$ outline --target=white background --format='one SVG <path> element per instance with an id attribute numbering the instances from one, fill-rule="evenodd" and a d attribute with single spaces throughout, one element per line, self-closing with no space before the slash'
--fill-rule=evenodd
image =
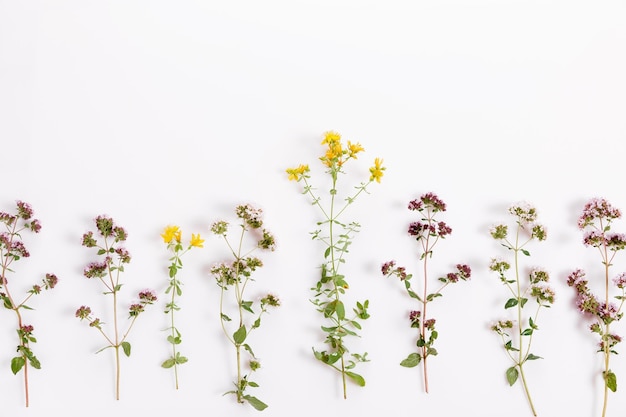
<path id="1" fill-rule="evenodd" d="M 616 1 L 227 1 L 0 1 L 0 211 L 11 211 L 19 198 L 32 204 L 44 227 L 39 235 L 24 236 L 32 257 L 18 263 L 10 281 L 27 288 L 48 270 L 60 276 L 59 287 L 34 299 L 26 316 L 39 340 L 33 347 L 44 368 L 31 373 L 31 408 L 24 409 L 21 376 L 13 376 L 8 368 L 15 346 L 14 318 L 7 309 L 0 320 L 0 403 L 3 415 L 108 415 L 131 412 L 256 416 L 258 412 L 222 395 L 234 377 L 234 356 L 218 325 L 218 288 L 207 270 L 225 254 L 222 242 L 207 231 L 217 219 L 233 220 L 234 205 L 249 202 L 264 210 L 266 226 L 277 235 L 277 251 L 263 255 L 264 263 L 250 294 L 278 293 L 283 307 L 273 311 L 250 343 L 264 364 L 255 378 L 262 386 L 250 392 L 269 404 L 265 416 L 324 415 L 530 416 L 521 385 L 509 387 L 503 373 L 510 364 L 489 323 L 504 316 L 505 289 L 486 267 L 492 256 L 506 255 L 487 233 L 492 222 L 507 221 L 506 207 L 522 199 L 534 204 L 549 232 L 548 241 L 532 245 L 530 263 L 550 270 L 558 302 L 541 316 L 533 351 L 545 359 L 528 363 L 526 370 L 539 416 L 599 416 L 602 396 L 601 365 L 596 342 L 573 305 L 573 291 L 564 284 L 568 272 L 581 266 L 598 282 L 602 268 L 596 252 L 583 246 L 575 221 L 587 199 L 600 196 L 626 210 L 622 145 L 626 124 L 626 4 Z M 319 315 L 308 301 L 324 249 L 308 237 L 321 217 L 283 170 L 309 162 L 315 186 L 327 187 L 320 162 L 322 133 L 332 129 L 367 149 L 342 180 L 345 191 L 367 177 L 374 157 L 385 158 L 385 178 L 345 212 L 344 219 L 362 223 L 345 267 L 350 289 L 346 299 L 370 299 L 372 317 L 351 347 L 357 352 L 368 351 L 372 361 L 358 368 L 367 380 L 367 387 L 349 386 L 348 399 L 343 401 L 337 376 L 313 358 L 310 347 L 323 348 Z M 431 307 L 440 331 L 439 355 L 429 361 L 431 392 L 424 395 L 420 371 L 397 365 L 412 349 L 415 340 L 405 316 L 414 308 L 398 282 L 382 278 L 379 267 L 392 258 L 417 273 L 414 242 L 405 234 L 408 222 L 414 220 L 405 203 L 433 190 L 449 205 L 444 219 L 454 232 L 436 248 L 432 274 L 446 273 L 457 261 L 472 265 L 472 281 L 449 288 Z M 87 303 L 107 321 L 105 300 L 98 285 L 81 276 L 83 267 L 95 257 L 79 242 L 98 214 L 108 214 L 129 231 L 127 247 L 134 257 L 124 277 L 123 302 L 130 303 L 138 290 L 151 287 L 161 295 L 160 303 L 140 317 L 131 336 L 133 355 L 123 361 L 122 399 L 114 401 L 112 353 L 93 354 L 102 344 L 98 334 L 73 316 L 77 307 Z M 180 224 L 185 234 L 202 233 L 206 247 L 186 254 L 180 277 L 185 285 L 177 324 L 184 336 L 181 351 L 191 360 L 181 368 L 181 389 L 173 390 L 173 373 L 158 366 L 168 356 L 163 308 L 168 253 L 159 235 L 166 224 Z M 621 355 L 611 359 L 620 387 L 609 399 L 609 415 L 618 416 L 625 407 L 626 364 Z M 618 259 L 615 274 L 626 266 Z M 614 230 L 626 230 L 621 220 Z"/>

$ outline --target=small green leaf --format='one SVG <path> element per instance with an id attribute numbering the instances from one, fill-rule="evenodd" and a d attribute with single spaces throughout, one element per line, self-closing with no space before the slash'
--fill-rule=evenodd
<path id="1" fill-rule="evenodd" d="M 253 387 L 259 387 L 259 384 L 253 381 L 248 381 L 248 386 Z"/>
<path id="2" fill-rule="evenodd" d="M 535 355 L 531 353 L 529 354 L 528 355 L 526 359 L 529 360 L 543 359 L 542 357 Z"/>
<path id="3" fill-rule="evenodd" d="M 179 337 L 175 337 L 171 335 L 167 337 L 167 341 L 171 343 L 172 344 L 176 345 L 181 343 L 181 338 Z"/>
<path id="4" fill-rule="evenodd" d="M 130 343 L 125 341 L 121 343 L 121 346 L 125 355 L 128 357 L 130 357 L 131 351 L 131 347 Z"/>
<path id="5" fill-rule="evenodd" d="M 244 342 L 246 338 L 247 334 L 246 330 L 245 325 L 243 325 L 233 334 L 233 338 L 236 344 L 240 344 Z"/>
<path id="6" fill-rule="evenodd" d="M 176 362 L 178 364 L 183 364 L 187 362 L 188 362 L 188 358 L 185 357 L 180 355 L 180 353 L 177 353 Z"/>
<path id="7" fill-rule="evenodd" d="M 247 395 L 243 396 L 244 401 L 245 400 L 253 407 L 258 411 L 262 411 L 268 407 L 267 405 L 257 398 L 253 396 Z"/>
<path id="8" fill-rule="evenodd" d="M 353 372 L 347 372 L 349 371 L 345 372 L 346 376 L 347 376 L 353 380 L 356 384 L 362 387 L 365 386 L 365 379 L 361 376 L 360 375 Z"/>
<path id="9" fill-rule="evenodd" d="M 337 316 L 339 320 L 343 320 L 345 317 L 345 308 L 343 302 L 339 301 L 338 300 L 335 306 L 335 310 L 337 314 Z"/>
<path id="10" fill-rule="evenodd" d="M 222 313 L 221 315 L 221 319 L 224 321 L 231 321 L 231 319 L 226 315 Z"/>
<path id="11" fill-rule="evenodd" d="M 401 362 L 400 365 L 404 367 L 411 368 L 416 366 L 420 363 L 421 359 L 421 356 L 417 353 L 412 353 L 408 355 L 408 357 Z"/>
<path id="12" fill-rule="evenodd" d="M 172 367 L 176 364 L 176 360 L 173 358 L 171 358 L 164 361 L 161 366 L 167 369 Z"/>
<path id="13" fill-rule="evenodd" d="M 25 359 L 22 357 L 14 357 L 11 362 L 11 370 L 15 376 L 22 368 L 25 364 Z"/>
<path id="14" fill-rule="evenodd" d="M 516 298 L 511 298 L 506 301 L 505 306 L 504 308 L 507 309 L 516 306 L 518 303 L 518 299 Z"/>
<path id="15" fill-rule="evenodd" d="M 520 300 L 520 304 L 522 308 L 524 307 L 528 300 L 527 298 L 521 298 Z"/>
<path id="16" fill-rule="evenodd" d="M 249 353 L 252 357 L 256 357 L 250 346 L 248 344 L 244 344 L 242 345 L 247 352 L 249 352 Z"/>
<path id="17" fill-rule="evenodd" d="M 28 355 L 28 359 L 32 367 L 36 369 L 41 369 L 41 365 L 39 360 L 31 353 L 32 354 Z"/>
<path id="18" fill-rule="evenodd" d="M 521 249 L 521 251 L 524 255 L 529 256 L 530 256 L 530 252 L 524 249 Z"/>
<path id="19" fill-rule="evenodd" d="M 605 379 L 606 385 L 612 392 L 616 392 L 617 388 L 617 380 L 616 376 L 613 372 L 609 370 L 605 375 Z"/>
<path id="20" fill-rule="evenodd" d="M 516 367 L 511 367 L 507 369 L 506 373 L 506 377 L 509 384 L 511 386 L 517 381 L 519 374 L 519 373 Z"/>
<path id="21" fill-rule="evenodd" d="M 533 330 L 532 328 L 528 328 L 524 330 L 521 334 L 523 336 L 529 336 L 533 334 Z"/>

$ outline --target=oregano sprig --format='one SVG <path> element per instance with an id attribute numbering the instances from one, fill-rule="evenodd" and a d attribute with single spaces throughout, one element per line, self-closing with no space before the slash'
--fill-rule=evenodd
<path id="1" fill-rule="evenodd" d="M 257 300 L 249 299 L 246 291 L 254 280 L 252 276 L 263 264 L 262 259 L 251 255 L 259 249 L 274 251 L 276 244 L 273 234 L 263 227 L 262 210 L 253 207 L 249 204 L 236 206 L 235 213 L 239 220 L 240 232 L 233 242 L 229 237 L 229 223 L 223 220 L 215 222 L 211 227 L 212 233 L 223 238 L 233 259 L 212 266 L 211 271 L 220 289 L 220 300 L 219 307 L 221 327 L 226 338 L 235 349 L 237 375 L 234 385 L 235 389 L 224 394 L 235 394 L 238 403 L 247 403 L 260 412 L 269 406 L 256 397 L 247 393 L 247 388 L 258 388 L 259 384 L 251 379 L 251 373 L 244 372 L 242 355 L 249 356 L 248 369 L 253 373 L 261 367 L 260 361 L 251 348 L 249 340 L 252 333 L 256 333 L 261 324 L 262 317 L 269 312 L 268 308 L 281 306 L 277 296 L 269 293 Z M 246 236 L 254 241 L 253 246 L 246 242 Z M 234 309 L 234 315 L 229 311 Z"/>
<path id="2" fill-rule="evenodd" d="M 595 321 L 588 327 L 592 333 L 597 334 L 600 340 L 598 352 L 603 355 L 603 367 L 602 376 L 604 383 L 603 396 L 602 417 L 606 416 L 607 412 L 609 389 L 612 393 L 617 391 L 617 376 L 610 366 L 610 356 L 617 353 L 616 346 L 623 338 L 613 331 L 613 324 L 623 318 L 623 308 L 626 297 L 626 272 L 621 272 L 611 280 L 611 268 L 618 252 L 626 249 L 626 235 L 622 233 L 616 233 L 611 230 L 613 221 L 622 217 L 622 212 L 610 204 L 605 198 L 593 198 L 585 204 L 583 211 L 578 220 L 578 228 L 584 232 L 583 242 L 585 246 L 596 248 L 600 254 L 602 267 L 599 276 L 603 289 L 601 296 L 596 296 L 590 287 L 584 270 L 576 269 L 568 276 L 567 284 L 576 291 L 576 305 L 579 311 Z M 613 287 L 617 288 L 616 292 Z"/>
<path id="3" fill-rule="evenodd" d="M 507 211 L 516 219 L 513 231 L 509 232 L 509 225 L 501 223 L 491 227 L 490 233 L 512 257 L 512 262 L 499 258 L 492 258 L 489 267 L 491 271 L 497 273 L 509 296 L 504 305 L 504 310 L 513 311 L 513 319 L 502 319 L 492 325 L 491 329 L 500 336 L 506 353 L 513 365 L 506 369 L 505 375 L 510 386 L 521 380 L 532 415 L 537 415 L 523 367 L 529 361 L 542 358 L 531 351 L 532 342 L 539 328 L 537 324 L 540 311 L 554 303 L 556 293 L 548 286 L 549 274 L 544 268 L 532 267 L 524 272 L 522 257 L 532 256 L 526 247 L 532 241 L 544 241 L 547 237 L 546 229 L 540 224 L 536 223 L 537 211 L 534 206 L 524 202 L 511 205 Z M 525 314 L 525 307 L 532 309 L 530 314 Z"/>
<path id="4" fill-rule="evenodd" d="M 177 347 L 182 343 L 182 337 L 181 333 L 175 324 L 175 312 L 180 310 L 176 300 L 183 294 L 182 287 L 182 283 L 178 275 L 179 270 L 183 268 L 182 256 L 194 247 L 202 248 L 204 240 L 197 234 L 192 234 L 190 241 L 186 248 L 182 245 L 182 232 L 179 227 L 170 225 L 166 227 L 164 231 L 161 235 L 169 251 L 173 253 L 173 256 L 169 258 L 170 263 L 168 270 L 169 282 L 165 292 L 170 298 L 165 307 L 164 313 L 169 315 L 170 322 L 170 326 L 165 330 L 169 332 L 167 340 L 171 345 L 172 352 L 171 356 L 162 363 L 162 367 L 168 369 L 173 368 L 175 381 L 175 389 L 179 389 L 178 366 L 187 362 L 189 359 L 181 354 Z"/>
<path id="5" fill-rule="evenodd" d="M 360 321 L 368 319 L 369 300 L 356 303 L 350 315 L 342 299 L 349 287 L 345 276 L 340 270 L 352 240 L 361 227 L 357 222 L 345 222 L 339 220 L 344 211 L 363 193 L 367 193 L 367 187 L 374 181 L 379 183 L 386 168 L 382 166 L 383 160 L 375 157 L 373 166 L 369 168 L 370 175 L 369 180 L 354 187 L 356 191 L 349 195 L 341 203 L 338 197 L 338 182 L 340 175 L 345 174 L 345 168 L 348 161 L 357 159 L 357 155 L 365 149 L 360 144 L 348 141 L 346 145 L 342 144 L 341 135 L 333 130 L 325 133 L 322 143 L 326 148 L 324 155 L 319 158 L 326 169 L 325 173 L 330 176 L 331 184 L 328 195 L 330 201 L 324 206 L 322 196 L 310 185 L 309 165 L 300 165 L 296 168 L 290 168 L 286 170 L 289 180 L 301 181 L 305 184 L 302 193 L 310 198 L 313 205 L 320 210 L 324 219 L 315 223 L 321 228 L 311 232 L 312 238 L 322 243 L 325 247 L 323 254 L 320 277 L 315 286 L 310 289 L 315 293 L 311 301 L 327 323 L 320 327 L 325 334 L 326 350 L 312 350 L 316 359 L 338 372 L 341 376 L 344 400 L 347 396 L 346 380 L 348 378 L 360 386 L 365 386 L 365 378 L 354 371 L 356 364 L 369 361 L 366 353 L 350 353 L 346 343 L 346 338 L 359 336 L 357 332 L 362 328 Z"/>
<path id="6" fill-rule="evenodd" d="M 437 214 L 446 211 L 446 205 L 435 193 L 426 193 L 419 198 L 409 202 L 408 210 L 420 212 L 420 220 L 409 223 L 408 232 L 418 243 L 419 262 L 422 270 L 421 291 L 412 286 L 412 274 L 407 274 L 405 266 L 397 266 L 395 261 L 389 261 L 383 264 L 381 271 L 384 276 L 395 276 L 403 282 L 407 295 L 418 302 L 418 309 L 410 311 L 409 316 L 410 327 L 417 329 L 418 334 L 416 342 L 417 351 L 409 354 L 407 358 L 401 361 L 400 365 L 409 368 L 416 367 L 421 363 L 423 372 L 424 388 L 425 392 L 429 393 L 427 358 L 438 354 L 434 344 L 439 335 L 435 327 L 436 320 L 428 315 L 427 307 L 433 301 L 442 296 L 442 290 L 449 285 L 470 279 L 471 269 L 467 264 L 456 264 L 454 271 L 438 278 L 438 288 L 430 293 L 430 267 L 429 263 L 433 256 L 435 247 L 440 240 L 451 234 L 452 230 L 446 223 L 437 219 Z"/>
<path id="7" fill-rule="evenodd" d="M 93 315 L 90 307 L 84 305 L 77 309 L 75 316 L 81 320 L 87 320 L 90 327 L 95 328 L 105 340 L 107 345 L 95 353 L 98 353 L 110 348 L 114 348 L 115 356 L 115 398 L 119 401 L 120 395 L 121 364 L 120 359 L 120 348 L 128 358 L 131 353 L 131 345 L 128 339 L 129 334 L 140 314 L 144 312 L 146 306 L 154 303 L 158 299 L 152 290 L 143 290 L 138 293 L 138 301 L 131 304 L 128 311 L 130 321 L 123 332 L 118 316 L 119 307 L 119 294 L 123 285 L 121 279 L 126 264 L 130 263 L 131 256 L 127 249 L 121 245 L 126 241 L 128 235 L 125 229 L 115 224 L 113 218 L 103 215 L 95 217 L 96 233 L 89 231 L 82 236 L 82 245 L 88 248 L 97 248 L 97 254 L 102 260 L 98 262 L 91 262 L 84 269 L 83 274 L 86 278 L 99 280 L 104 289 L 103 295 L 111 297 L 113 328 L 112 333 L 105 332 L 104 323 L 97 317 Z"/>
<path id="8" fill-rule="evenodd" d="M 10 367 L 13 375 L 23 371 L 24 381 L 25 407 L 30 405 L 29 386 L 29 366 L 35 369 L 41 369 L 41 363 L 32 351 L 31 344 L 38 342 L 34 335 L 34 326 L 25 323 L 23 310 L 33 310 L 26 303 L 34 296 L 39 294 L 44 290 L 50 290 L 58 284 L 58 278 L 53 273 L 47 273 L 40 283 L 33 285 L 24 297 L 20 301 L 9 284 L 8 273 L 15 273 L 13 264 L 21 259 L 30 257 L 30 253 L 24 244 L 22 238 L 22 232 L 27 231 L 39 233 L 42 225 L 38 219 L 33 218 L 34 212 L 30 204 L 17 200 L 15 215 L 0 211 L 0 223 L 4 224 L 5 230 L 0 233 L 0 300 L 5 308 L 14 312 L 17 322 L 18 345 L 16 349 L 17 355 L 11 359 Z"/>

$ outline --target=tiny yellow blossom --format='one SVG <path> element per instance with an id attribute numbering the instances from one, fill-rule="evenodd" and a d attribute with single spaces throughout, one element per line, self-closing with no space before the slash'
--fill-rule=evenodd
<path id="1" fill-rule="evenodd" d="M 170 226 L 172 225 L 165 227 L 164 233 L 161 234 L 162 239 L 163 237 L 164 242 L 169 244 L 172 240 L 177 240 L 175 241 L 180 242 L 181 238 L 181 231 L 180 231 L 178 226 Z"/>
<path id="2" fill-rule="evenodd" d="M 356 154 L 359 152 L 364 151 L 364 148 L 360 145 L 362 144 L 358 143 L 354 144 L 349 141 L 347 143 L 349 152 L 349 156 L 354 158 L 357 159 Z"/>
<path id="3" fill-rule="evenodd" d="M 299 180 L 300 176 L 309 171 L 309 166 L 307 165 L 302 164 L 295 168 L 289 168 L 285 171 L 288 173 L 288 179 L 291 180 Z"/>
<path id="4" fill-rule="evenodd" d="M 204 239 L 201 239 L 200 234 L 194 234 L 192 233 L 191 241 L 190 242 L 190 246 L 195 247 L 203 248 Z"/>
<path id="5" fill-rule="evenodd" d="M 375 158 L 374 165 L 374 166 L 369 169 L 371 174 L 370 178 L 370 182 L 376 180 L 376 182 L 380 183 L 380 179 L 381 179 L 383 175 L 383 171 L 387 168 L 383 167 L 382 166 L 383 160 L 379 158 Z"/>
<path id="6" fill-rule="evenodd" d="M 332 144 L 340 142 L 341 138 L 340 134 L 334 131 L 329 131 L 325 133 L 325 136 L 322 142 L 322 144 Z"/>

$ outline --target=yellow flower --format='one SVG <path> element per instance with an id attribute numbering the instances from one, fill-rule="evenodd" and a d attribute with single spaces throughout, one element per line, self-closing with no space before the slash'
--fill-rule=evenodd
<path id="1" fill-rule="evenodd" d="M 375 158 L 374 165 L 374 166 L 369 169 L 371 174 L 370 178 L 370 182 L 375 180 L 379 183 L 383 175 L 383 171 L 387 168 L 383 167 L 382 166 L 383 160 L 379 158 Z"/>
<path id="2" fill-rule="evenodd" d="M 285 171 L 288 173 L 288 179 L 291 180 L 299 180 L 300 176 L 309 171 L 309 167 L 310 166 L 301 164 L 296 168 L 289 168 Z"/>
<path id="3" fill-rule="evenodd" d="M 361 145 L 360 143 L 352 144 L 349 140 L 347 143 L 349 151 L 349 156 L 354 158 L 357 159 L 355 155 L 359 152 L 364 151 L 364 149 Z"/>
<path id="4" fill-rule="evenodd" d="M 180 242 L 181 238 L 181 231 L 180 231 L 178 226 L 174 226 L 170 225 L 165 228 L 164 233 L 161 234 L 162 239 L 163 237 L 164 242 L 169 244 L 174 239 L 178 242 Z"/>
<path id="5" fill-rule="evenodd" d="M 340 142 L 342 136 L 338 133 L 333 131 L 329 131 L 325 133 L 325 136 L 322 142 L 322 144 L 332 144 Z"/>
<path id="6" fill-rule="evenodd" d="M 192 233 L 191 241 L 190 242 L 190 246 L 195 247 L 203 248 L 204 239 L 201 239 L 200 234 L 194 234 Z"/>

